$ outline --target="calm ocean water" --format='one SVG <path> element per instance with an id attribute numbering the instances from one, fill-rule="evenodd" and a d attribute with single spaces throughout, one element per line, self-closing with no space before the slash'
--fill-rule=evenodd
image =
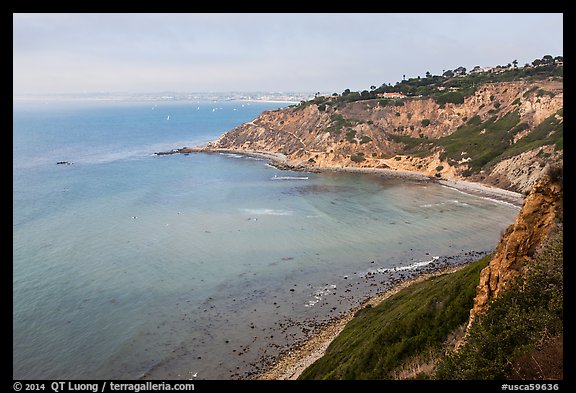
<path id="1" fill-rule="evenodd" d="M 13 378 L 18 379 L 188 379 L 196 372 L 198 378 L 223 379 L 244 377 L 275 356 L 289 342 L 306 336 L 316 321 L 335 316 L 386 286 L 394 274 L 411 272 L 443 257 L 461 256 L 471 250 L 486 251 L 494 248 L 502 231 L 515 219 L 518 208 L 431 183 L 393 179 L 375 175 L 295 172 L 277 170 L 262 160 L 229 154 L 152 155 L 157 151 L 206 143 L 228 130 L 282 104 L 233 102 L 129 103 L 116 102 L 48 103 L 14 102 L 13 139 Z M 59 161 L 71 161 L 72 165 L 55 165 Z"/>

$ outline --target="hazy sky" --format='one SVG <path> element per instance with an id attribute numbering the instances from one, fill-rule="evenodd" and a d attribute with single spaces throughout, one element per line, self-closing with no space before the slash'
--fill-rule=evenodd
<path id="1" fill-rule="evenodd" d="M 295 91 L 339 93 L 345 89 L 360 90 L 384 83 L 395 83 L 405 77 L 425 76 L 426 71 L 436 74 L 461 66 L 471 69 L 476 65 L 491 66 L 509 63 L 516 59 L 522 65 L 544 55 L 563 55 L 563 15 L 558 13 L 510 14 L 278 14 L 13 14 L 13 93 L 152 92 Z"/>

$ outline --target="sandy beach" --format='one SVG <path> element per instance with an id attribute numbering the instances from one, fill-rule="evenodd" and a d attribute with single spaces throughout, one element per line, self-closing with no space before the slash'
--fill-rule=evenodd
<path id="1" fill-rule="evenodd" d="M 421 173 L 402 170 L 378 168 L 339 167 L 321 167 L 319 171 L 330 171 L 375 174 L 379 174 L 384 176 L 388 176 L 427 181 L 435 182 L 458 190 L 464 192 L 487 198 L 492 198 L 497 201 L 511 204 L 521 208 L 524 198 L 523 194 L 486 185 L 463 180 L 445 179 L 437 179 Z"/>

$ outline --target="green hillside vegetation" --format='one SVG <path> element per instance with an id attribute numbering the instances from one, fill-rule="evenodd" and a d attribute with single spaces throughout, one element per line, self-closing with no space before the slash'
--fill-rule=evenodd
<path id="1" fill-rule="evenodd" d="M 347 127 L 351 127 L 354 126 L 354 123 L 347 119 L 344 119 L 342 115 L 338 114 L 333 114 L 329 117 L 331 121 L 330 124 L 326 129 L 329 133 L 335 135 L 339 135 L 342 129 Z"/>
<path id="2" fill-rule="evenodd" d="M 441 275 L 408 287 L 377 306 L 364 308 L 357 315 L 328 347 L 326 354 L 312 365 L 301 375 L 299 379 L 390 379 L 394 370 L 400 368 L 413 357 L 441 352 L 442 345 L 448 335 L 466 323 L 469 315 L 479 278 L 480 270 L 488 264 L 490 257 L 485 257 L 454 273 Z"/>
<path id="3" fill-rule="evenodd" d="M 555 150 L 559 150 L 563 149 L 563 109 L 560 109 L 553 115 L 547 118 L 530 133 L 524 137 L 517 141 L 518 142 L 509 148 L 498 157 L 500 159 L 504 159 L 541 146 L 548 145 L 555 145 Z"/>
<path id="4" fill-rule="evenodd" d="M 462 92 L 456 91 L 451 91 L 444 93 L 435 95 L 435 101 L 440 105 L 446 104 L 447 103 L 460 104 L 464 103 L 465 96 Z"/>
<path id="5" fill-rule="evenodd" d="M 334 93 L 330 96 L 317 96 L 311 100 L 301 102 L 298 106 L 303 108 L 311 104 L 318 104 L 319 110 L 324 111 L 327 105 L 336 107 L 351 102 L 378 99 L 380 106 L 391 105 L 398 106 L 403 105 L 403 99 L 379 99 L 379 94 L 386 93 L 400 93 L 409 97 L 431 97 L 440 105 L 447 103 L 462 103 L 466 97 L 473 95 L 479 86 L 486 83 L 502 82 L 523 80 L 532 81 L 563 77 L 563 56 L 544 55 L 541 59 L 535 59 L 531 64 L 527 64 L 523 67 L 518 67 L 516 61 L 510 63 L 506 66 L 497 65 L 491 72 L 473 72 L 466 73 L 465 67 L 459 67 L 453 71 L 449 69 L 441 75 L 433 75 L 427 72 L 425 77 L 418 76 L 402 80 L 393 85 L 385 83 L 378 87 L 371 85 L 370 90 L 354 91 L 346 89 L 340 94 Z M 542 90 L 539 94 L 554 94 Z"/>
<path id="6" fill-rule="evenodd" d="M 477 173 L 482 169 L 504 159 L 544 145 L 554 145 L 556 150 L 563 150 L 563 109 L 561 109 L 546 119 L 531 132 L 513 144 L 513 139 L 515 135 L 528 127 L 526 123 L 519 123 L 520 117 L 517 110 L 513 110 L 502 116 L 495 115 L 483 122 L 478 116 L 474 116 L 452 134 L 442 138 L 424 140 L 408 136 L 388 134 L 391 140 L 405 144 L 406 153 L 418 156 L 423 156 L 432 154 L 431 146 L 439 146 L 444 150 L 439 159 L 447 160 L 449 164 L 454 165 L 466 158 L 470 169 L 462 175 Z"/>
<path id="7" fill-rule="evenodd" d="M 520 117 L 517 111 L 512 111 L 499 118 L 494 116 L 479 124 L 477 117 L 473 117 L 464 125 L 460 127 L 452 134 L 448 136 L 437 140 L 438 145 L 443 147 L 448 159 L 449 163 L 454 164 L 458 161 L 466 157 L 471 157 L 469 164 L 473 171 L 479 171 L 483 166 L 496 157 L 500 156 L 512 144 L 513 133 L 509 132 L 518 124 Z"/>
<path id="8" fill-rule="evenodd" d="M 550 360 L 542 356 L 543 350 L 550 352 L 550 343 L 562 342 L 563 330 L 563 246 L 562 231 L 559 231 L 536 260 L 526 277 L 517 281 L 491 304 L 486 313 L 480 315 L 471 328 L 465 345 L 456 353 L 448 357 L 437 366 L 435 379 L 515 379 L 519 376 L 530 379 L 544 379 L 558 376 L 560 371 L 549 365 Z M 530 369 L 530 365 L 539 371 L 528 375 L 519 375 L 517 370 Z M 561 349 L 559 354 L 554 352 L 551 357 L 562 364 Z"/>
<path id="9" fill-rule="evenodd" d="M 505 159 L 542 146 L 553 146 L 556 151 L 563 149 L 563 113 L 562 109 L 539 124 L 532 130 L 529 124 L 520 120 L 519 112 L 522 99 L 547 96 L 554 97 L 556 93 L 534 86 L 510 103 L 503 105 L 494 95 L 490 96 L 490 103 L 482 104 L 480 108 L 489 105 L 488 112 L 489 118 L 474 116 L 470 119 L 462 118 L 465 122 L 449 135 L 441 138 L 430 138 L 421 131 L 418 136 L 403 135 L 407 126 L 401 125 L 391 131 L 383 130 L 385 138 L 398 144 L 398 153 L 415 157 L 425 157 L 440 151 L 440 160 L 459 168 L 458 174 L 465 177 L 476 175 L 482 171 L 489 172 L 495 164 Z M 520 68 L 515 60 L 507 65 L 483 69 L 477 66 L 470 73 L 463 67 L 445 71 L 442 75 L 433 75 L 427 71 L 425 77 L 404 78 L 394 85 L 384 83 L 379 87 L 372 85 L 369 90 L 353 91 L 346 89 L 340 94 L 334 93 L 330 96 L 320 96 L 318 92 L 314 99 L 301 102 L 294 110 L 298 110 L 316 104 L 319 110 L 331 112 L 329 124 L 324 129 L 339 141 L 362 145 L 372 142 L 372 138 L 356 134 L 352 128 L 365 121 L 345 117 L 337 111 L 345 107 L 360 111 L 362 105 L 348 106 L 352 102 L 363 101 L 366 110 L 376 107 L 399 107 L 412 100 L 433 99 L 440 107 L 453 104 L 461 104 L 486 83 L 514 81 L 547 81 L 563 79 L 563 57 L 546 55 Z M 421 119 L 420 126 L 425 128 L 431 125 L 431 119 Z M 410 125 L 410 130 L 414 132 L 414 125 Z M 400 116 L 400 110 L 395 115 Z M 521 132 L 522 137 L 517 139 Z"/>

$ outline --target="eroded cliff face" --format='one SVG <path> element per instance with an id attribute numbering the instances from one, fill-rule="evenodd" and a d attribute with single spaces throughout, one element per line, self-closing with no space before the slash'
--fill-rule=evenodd
<path id="1" fill-rule="evenodd" d="M 413 98 L 403 101 L 367 100 L 348 103 L 318 105 L 311 103 L 265 112 L 253 120 L 229 131 L 206 147 L 222 149 L 264 151 L 287 155 L 289 165 L 312 168 L 325 167 L 362 167 L 410 170 L 431 176 L 453 179 L 466 179 L 520 192 L 527 192 L 535 183 L 550 164 L 562 162 L 563 149 L 552 145 L 537 145 L 494 163 L 471 176 L 467 162 L 474 158 L 475 152 L 458 151 L 458 160 L 446 158 L 442 139 L 454 133 L 473 118 L 480 122 L 491 122 L 513 112 L 517 115 L 516 128 L 510 130 L 511 144 L 515 144 L 528 136 L 545 120 L 555 115 L 562 123 L 563 93 L 562 82 L 552 81 L 533 82 L 505 82 L 486 84 L 479 87 L 474 95 L 467 97 L 463 104 L 437 104 L 433 99 Z M 408 141 L 421 143 L 418 152 L 409 153 Z M 487 130 L 479 130 L 480 135 Z"/>
<path id="2" fill-rule="evenodd" d="M 500 188 L 508 188 L 520 192 L 525 193 L 533 188 L 544 172 L 552 164 L 557 164 L 563 162 L 563 150 L 557 151 L 554 146 L 547 145 L 535 148 L 512 157 L 501 161 L 494 166 L 487 177 L 487 183 L 491 184 Z"/>
<path id="3" fill-rule="evenodd" d="M 471 311 L 469 327 L 475 317 L 486 309 L 491 299 L 496 298 L 501 291 L 528 268 L 534 257 L 547 239 L 555 224 L 557 213 L 562 205 L 562 188 L 561 183 L 552 180 L 550 176 L 544 174 L 526 198 L 515 222 L 509 226 L 498 244 L 494 255 L 488 266 L 482 270 L 476 296 L 474 300 L 474 305 Z"/>

